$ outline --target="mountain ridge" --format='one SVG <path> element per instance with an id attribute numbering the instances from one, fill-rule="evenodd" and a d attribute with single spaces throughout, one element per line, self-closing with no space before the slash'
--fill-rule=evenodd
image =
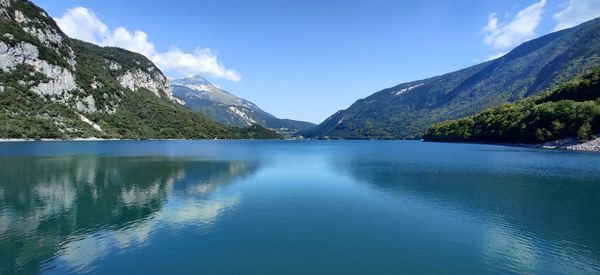
<path id="1" fill-rule="evenodd" d="M 442 121 L 467 116 L 502 103 L 515 101 L 525 97 L 537 94 L 550 87 L 561 83 L 595 66 L 600 65 L 600 17 L 572 28 L 558 31 L 524 43 L 498 59 L 488 61 L 449 73 L 420 80 L 400 84 L 393 87 L 381 90 L 365 98 L 358 100 L 345 110 L 340 110 L 314 128 L 297 134 L 311 138 L 358 139 L 413 139 L 421 137 L 430 125 Z"/>
<path id="2" fill-rule="evenodd" d="M 237 127 L 242 127 L 257 124 L 275 131 L 286 136 L 290 136 L 295 133 L 315 126 L 316 125 L 308 122 L 277 118 L 273 115 L 263 110 L 250 101 L 239 97 L 229 92 L 215 86 L 200 75 L 193 75 L 182 78 L 171 80 L 171 86 L 176 98 L 180 99 L 184 105 L 193 110 L 200 112 L 216 121 L 229 125 Z"/>
<path id="3" fill-rule="evenodd" d="M 582 143 L 595 139 L 600 131 L 600 66 L 557 86 L 552 88 L 542 94 L 498 106 L 468 117 L 437 123 L 430 127 L 423 137 L 424 141 L 451 142 L 476 142 L 499 143 L 532 144 L 540 144 L 559 141 L 568 139 L 575 144 Z"/>
<path id="4" fill-rule="evenodd" d="M 103 47 L 71 38 L 62 32 L 56 23 L 45 11 L 29 1 L 11 0 L 0 0 L 0 138 L 51 138 L 66 139 L 92 137 L 105 138 L 175 138 L 197 139 L 202 138 L 280 138 L 276 133 L 257 128 L 240 129 L 219 124 L 180 105 L 174 96 L 167 80 L 158 67 L 143 55 L 114 47 Z"/>

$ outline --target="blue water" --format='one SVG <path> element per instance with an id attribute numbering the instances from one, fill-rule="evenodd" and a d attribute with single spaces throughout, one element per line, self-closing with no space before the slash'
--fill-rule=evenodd
<path id="1" fill-rule="evenodd" d="M 585 274 L 600 273 L 600 154 L 484 145 L 450 144 L 402 141 L 102 141 L 98 142 L 56 142 L 0 143 L 0 273 L 116 273 L 141 274 L 164 273 L 305 274 L 309 273 L 408 274 L 438 273 L 463 274 L 498 273 Z"/>

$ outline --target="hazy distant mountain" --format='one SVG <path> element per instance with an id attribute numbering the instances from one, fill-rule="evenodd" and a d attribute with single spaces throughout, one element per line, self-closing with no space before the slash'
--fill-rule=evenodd
<path id="1" fill-rule="evenodd" d="M 29 1 L 17 0 L 1 0 L 0 5 L 0 138 L 67 138 L 88 137 L 123 138 L 281 138 L 278 134 L 258 126 L 240 129 L 219 124 L 198 113 L 181 106 L 173 95 L 167 79 L 155 65 L 143 55 L 115 47 L 103 47 L 70 38 L 62 32 L 53 19 L 44 11 Z"/>
<path id="2" fill-rule="evenodd" d="M 240 98 L 224 90 L 218 88 L 202 77 L 198 75 L 194 75 L 183 78 L 172 80 L 171 86 L 175 96 L 183 101 L 184 105 L 192 109 L 202 113 L 216 121 L 238 127 L 244 127 L 256 124 L 275 130 L 281 133 L 293 133 L 316 126 L 308 122 L 280 119 L 264 111 L 250 101 Z"/>
<path id="3" fill-rule="evenodd" d="M 496 106 L 505 102 L 512 102 L 531 95 L 537 94 L 549 87 L 562 83 L 587 70 L 600 64 L 600 19 L 595 19 L 573 28 L 549 34 L 534 40 L 524 43 L 507 54 L 503 57 L 448 74 L 403 84 L 378 92 L 366 98 L 357 101 L 347 109 L 336 113 L 314 128 L 302 133 L 305 137 L 356 138 L 395 139 L 420 137 L 433 123 L 462 117 L 474 114 L 486 108 Z"/>

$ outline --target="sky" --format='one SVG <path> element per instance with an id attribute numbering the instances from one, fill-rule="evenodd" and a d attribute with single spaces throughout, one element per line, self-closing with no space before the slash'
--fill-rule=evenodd
<path id="1" fill-rule="evenodd" d="M 160 1 L 136 0 L 33 0 L 37 5 L 45 9 L 69 36 L 105 46 L 117 46 L 147 55 L 170 79 L 199 73 L 219 87 L 251 101 L 275 116 L 319 123 L 338 110 L 347 108 L 353 103 L 378 91 L 399 84 L 447 73 L 501 56 L 523 42 L 557 30 L 567 28 L 600 16 L 600 0 L 590 0 L 343 0 L 182 0 Z"/>

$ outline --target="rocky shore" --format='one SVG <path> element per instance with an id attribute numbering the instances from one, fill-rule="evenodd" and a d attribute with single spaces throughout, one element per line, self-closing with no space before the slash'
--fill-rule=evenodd
<path id="1" fill-rule="evenodd" d="M 564 139 L 558 140 L 542 144 L 536 147 L 552 149 L 561 149 L 579 151 L 583 151 L 600 152 L 600 137 L 593 140 L 581 143 L 575 138 L 566 138 Z"/>

